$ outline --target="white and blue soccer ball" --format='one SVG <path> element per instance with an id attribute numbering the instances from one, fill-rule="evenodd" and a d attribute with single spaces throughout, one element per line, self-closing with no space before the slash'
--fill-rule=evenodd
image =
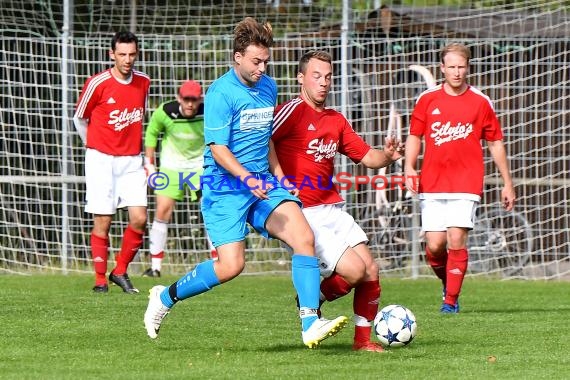
<path id="1" fill-rule="evenodd" d="M 416 335 L 417 329 L 417 323 L 414 314 L 407 308 L 401 305 L 393 305 L 386 306 L 379 311 L 374 321 L 374 331 L 381 344 L 386 347 L 400 347 L 411 343 Z"/>

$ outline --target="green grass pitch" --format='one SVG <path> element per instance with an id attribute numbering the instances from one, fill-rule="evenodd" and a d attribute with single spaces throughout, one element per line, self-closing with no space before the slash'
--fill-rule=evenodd
<path id="1" fill-rule="evenodd" d="M 353 331 L 352 324 L 333 338 L 324 341 L 318 349 L 310 350 L 302 345 L 290 276 L 242 276 L 208 293 L 178 304 L 164 322 L 158 339 L 152 342 L 146 335 L 142 321 L 147 302 L 147 292 L 159 279 L 131 277 L 141 291 L 140 295 L 126 295 L 113 285 L 107 295 L 91 294 L 92 277 L 43 275 L 26 276 L 0 275 L 0 379 L 363 379 L 570 379 L 570 284 L 562 282 L 493 281 L 469 278 L 465 281 L 459 315 L 440 315 L 441 289 L 436 279 L 409 280 L 383 279 L 381 306 L 393 303 L 405 305 L 413 311 L 418 321 L 418 334 L 411 345 L 381 353 L 352 352 L 351 348 Z M 352 315 L 352 294 L 323 307 L 324 316 Z M 177 278 L 160 278 L 162 284 L 168 285 Z"/>

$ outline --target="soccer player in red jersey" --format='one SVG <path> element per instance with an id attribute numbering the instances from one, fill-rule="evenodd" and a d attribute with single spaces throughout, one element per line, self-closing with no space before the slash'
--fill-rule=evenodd
<path id="1" fill-rule="evenodd" d="M 419 97 L 411 117 L 410 133 L 406 141 L 405 166 L 406 184 L 409 190 L 419 194 L 421 213 L 422 229 L 425 233 L 427 261 L 443 284 L 443 296 L 442 313 L 459 313 L 458 299 L 468 264 L 466 244 L 469 230 L 473 228 L 475 213 L 483 191 L 484 166 L 481 140 L 486 140 L 488 148 L 503 180 L 504 184 L 501 195 L 504 208 L 511 211 L 515 201 L 515 193 L 509 168 L 501 127 L 489 98 L 466 82 L 466 78 L 469 71 L 470 50 L 462 44 L 452 43 L 442 48 L 440 68 L 444 78 L 444 83 L 425 91 Z M 414 182 L 417 177 L 416 165 L 421 148 L 422 138 L 426 142 L 419 185 Z"/>
<path id="2" fill-rule="evenodd" d="M 322 300 L 332 301 L 347 294 L 354 288 L 354 313 L 355 331 L 353 349 L 376 352 L 384 351 L 380 345 L 370 340 L 373 320 L 377 314 L 380 295 L 379 267 L 373 258 L 367 244 L 367 236 L 350 215 L 342 209 L 344 202 L 332 180 L 334 172 L 334 156 L 339 152 L 369 168 L 380 168 L 388 165 L 401 157 L 399 143 L 388 137 L 384 150 L 373 149 L 355 133 L 347 119 L 339 112 L 324 106 L 332 84 L 332 59 L 329 53 L 322 51 L 309 51 L 300 59 L 297 77 L 301 87 L 299 96 L 278 106 L 275 113 L 272 138 L 277 156 L 285 175 L 298 188 L 304 214 L 314 232 L 316 253 L 319 258 L 321 274 L 324 278 L 321 283 Z"/>
<path id="3" fill-rule="evenodd" d="M 90 239 L 93 263 L 96 275 L 93 291 L 99 293 L 109 292 L 106 277 L 109 245 L 109 232 L 113 216 L 118 208 L 128 208 L 129 223 L 124 233 L 120 252 L 116 259 L 116 266 L 109 275 L 109 280 L 118 285 L 127 293 L 139 293 L 132 284 L 127 273 L 127 267 L 142 245 L 147 218 L 147 199 L 146 178 L 142 155 L 142 142 L 143 120 L 151 78 L 133 68 L 139 53 L 137 36 L 130 32 L 118 32 L 112 37 L 109 55 L 114 62 L 113 67 L 88 78 L 84 85 L 76 107 L 74 123 L 86 147 L 85 164 L 86 190 L 86 212 L 94 214 L 94 224 Z"/>

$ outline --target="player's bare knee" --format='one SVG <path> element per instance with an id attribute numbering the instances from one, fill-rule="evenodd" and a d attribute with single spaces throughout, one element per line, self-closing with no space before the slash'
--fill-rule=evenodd
<path id="1" fill-rule="evenodd" d="M 173 210 L 174 209 L 170 205 L 166 205 L 162 204 L 157 206 L 156 213 L 156 217 L 159 219 L 166 221 L 170 221 Z"/>
<path id="2" fill-rule="evenodd" d="M 108 237 L 109 233 L 109 228 L 98 228 L 94 227 L 92 230 L 92 234 L 100 238 L 104 238 L 105 239 Z"/>
<path id="3" fill-rule="evenodd" d="M 456 249 L 460 249 L 465 247 L 467 240 L 468 234 L 468 230 L 465 228 L 456 227 L 448 228 L 447 235 L 447 244 L 448 248 Z"/>
<path id="4" fill-rule="evenodd" d="M 292 247 L 295 252 L 299 252 L 306 253 L 314 252 L 314 246 L 315 242 L 314 239 L 314 235 L 309 227 L 308 230 L 300 232 L 293 237 L 293 242 Z"/>
<path id="5" fill-rule="evenodd" d="M 350 286 L 354 288 L 355 287 L 364 281 L 365 281 L 366 277 L 366 271 L 359 273 L 351 273 L 344 276 L 343 277 L 348 284 L 350 284 Z"/>
<path id="6" fill-rule="evenodd" d="M 445 254 L 447 250 L 447 246 L 445 242 L 441 242 L 437 241 L 438 242 L 429 242 L 427 243 L 427 247 L 433 256 L 438 257 Z"/>
<path id="7" fill-rule="evenodd" d="M 303 235 L 301 239 L 301 243 L 304 244 L 302 245 L 308 247 L 313 248 L 315 244 L 315 241 L 314 236 L 311 230 L 307 231 Z"/>
<path id="8" fill-rule="evenodd" d="M 108 237 L 108 236 L 110 229 L 111 223 L 111 219 L 95 217 L 94 224 L 92 229 L 92 233 L 97 236 L 100 237 L 104 238 Z"/>
<path id="9" fill-rule="evenodd" d="M 463 241 L 455 241 L 449 243 L 447 248 L 450 249 L 454 250 L 465 249 L 466 247 L 466 243 Z"/>
<path id="10" fill-rule="evenodd" d="M 339 275 L 340 275 L 353 287 L 366 280 L 367 276 L 367 268 L 363 261 L 359 260 L 345 260 L 341 259 L 337 265 L 336 270 Z"/>
<path id="11" fill-rule="evenodd" d="M 143 231 L 146 229 L 146 225 L 147 219 L 145 214 L 144 216 L 138 217 L 134 217 L 129 220 L 129 224 L 130 224 L 132 228 L 138 231 Z"/>
<path id="12" fill-rule="evenodd" d="M 226 282 L 238 276 L 242 272 L 245 267 L 245 261 L 237 260 L 224 260 L 219 258 L 215 265 L 215 271 L 218 278 L 221 283 Z"/>
<path id="13" fill-rule="evenodd" d="M 379 266 L 376 261 L 372 260 L 366 267 L 366 273 L 368 282 L 369 281 L 375 280 L 378 278 L 379 274 Z"/>

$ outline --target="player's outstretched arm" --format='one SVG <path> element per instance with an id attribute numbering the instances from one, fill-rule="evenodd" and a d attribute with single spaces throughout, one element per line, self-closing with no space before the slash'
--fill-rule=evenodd
<path id="1" fill-rule="evenodd" d="M 383 150 L 375 149 L 370 149 L 364 157 L 362 158 L 361 163 L 365 166 L 372 169 L 377 169 L 382 168 L 391 164 L 402 157 L 402 153 L 404 149 L 400 141 L 393 137 L 387 137 L 385 140 L 385 144 Z"/>
<path id="2" fill-rule="evenodd" d="M 503 207 L 508 211 L 512 210 L 515 202 L 516 196 L 508 162 L 505 146 L 502 140 L 498 140 L 487 142 L 490 153 L 499 172 L 503 180 L 504 186 L 501 193 Z"/>
<path id="3" fill-rule="evenodd" d="M 403 143 L 397 137 L 391 136 L 385 137 L 384 153 L 389 156 L 392 161 L 395 161 L 403 157 L 405 152 L 405 147 Z"/>

